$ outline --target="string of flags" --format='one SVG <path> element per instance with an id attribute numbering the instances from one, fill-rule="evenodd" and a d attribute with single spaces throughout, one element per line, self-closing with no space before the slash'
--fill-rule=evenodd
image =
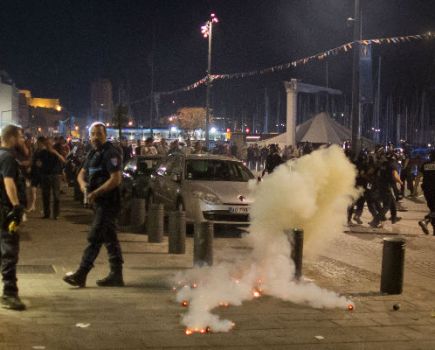
<path id="1" fill-rule="evenodd" d="M 204 77 L 192 84 L 172 91 L 156 92 L 159 95 L 169 95 L 181 92 L 189 91 L 197 88 L 208 83 L 208 79 L 211 82 L 215 80 L 221 80 L 238 79 L 277 72 L 283 71 L 292 68 L 296 68 L 297 66 L 304 65 L 314 60 L 322 60 L 330 56 L 335 56 L 342 52 L 347 52 L 353 49 L 357 45 L 368 45 L 399 44 L 397 43 L 435 39 L 435 33 L 428 32 L 424 34 L 391 37 L 360 40 L 346 43 L 337 47 L 306 57 L 293 61 L 259 70 L 255 70 L 246 72 L 226 74 L 214 74 Z"/>

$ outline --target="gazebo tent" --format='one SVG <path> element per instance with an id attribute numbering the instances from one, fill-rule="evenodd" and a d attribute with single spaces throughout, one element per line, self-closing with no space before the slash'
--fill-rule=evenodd
<path id="1" fill-rule="evenodd" d="M 301 124 L 296 127 L 296 140 L 298 143 L 303 142 L 319 143 L 323 144 L 327 143 L 340 144 L 347 140 L 351 139 L 351 131 L 335 121 L 326 113 L 321 113 Z"/>
<path id="2" fill-rule="evenodd" d="M 317 144 L 341 144 L 345 141 L 351 139 L 351 130 L 335 121 L 326 113 L 323 112 L 301 124 L 296 127 L 296 139 L 297 143 L 306 142 Z M 362 143 L 363 147 L 374 147 L 374 142 L 366 138 L 362 138 Z"/>
<path id="3" fill-rule="evenodd" d="M 338 144 L 340 145 L 344 142 L 351 139 L 351 130 L 335 121 L 326 113 L 322 112 L 296 127 L 296 142 L 298 143 L 309 142 L 315 144 Z M 276 143 L 281 145 L 285 145 L 285 133 L 275 137 L 258 142 L 260 144 L 269 144 Z M 374 142 L 366 138 L 362 138 L 362 146 L 372 148 L 374 147 Z"/>

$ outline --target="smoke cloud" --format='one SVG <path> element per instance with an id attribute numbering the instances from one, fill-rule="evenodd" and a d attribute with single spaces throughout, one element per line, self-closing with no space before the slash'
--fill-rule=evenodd
<path id="1" fill-rule="evenodd" d="M 291 161 L 280 166 L 259 185 L 251 184 L 255 197 L 255 202 L 251 209 L 251 219 L 250 234 L 245 238 L 247 243 L 252 249 L 252 253 L 245 259 L 238 259 L 233 263 L 219 263 L 211 267 L 195 268 L 187 273 L 176 275 L 175 280 L 179 288 L 176 301 L 188 305 L 188 310 L 182 319 L 182 324 L 187 327 L 186 334 L 193 332 L 204 332 L 209 329 L 214 332 L 227 332 L 235 325 L 231 320 L 223 320 L 211 312 L 217 307 L 236 306 L 263 294 L 300 304 L 309 305 L 316 308 L 346 308 L 352 302 L 334 292 L 323 289 L 312 283 L 294 280 L 294 264 L 290 257 L 291 253 L 291 245 L 284 231 L 295 228 L 304 229 L 304 254 L 319 252 L 328 240 L 342 232 L 342 226 L 346 219 L 346 210 L 348 206 L 359 193 L 354 186 L 356 172 L 354 166 L 347 160 L 342 149 L 336 146 L 331 146 L 314 152 L 295 161 Z"/>

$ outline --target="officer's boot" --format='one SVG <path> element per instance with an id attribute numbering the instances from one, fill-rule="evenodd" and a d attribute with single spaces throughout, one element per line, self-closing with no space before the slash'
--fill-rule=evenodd
<path id="1" fill-rule="evenodd" d="M 84 288 L 86 284 L 86 280 L 88 272 L 90 271 L 81 267 L 74 273 L 65 275 L 62 280 L 73 286 L 76 286 L 80 288 Z"/>
<path id="2" fill-rule="evenodd" d="M 96 284 L 101 287 L 122 287 L 126 284 L 124 284 L 122 269 L 122 265 L 111 265 L 109 275 L 104 278 L 96 281 Z"/>
<path id="3" fill-rule="evenodd" d="M 9 295 L 8 294 L 4 294 L 1 298 L 0 305 L 1 303 L 2 308 L 10 310 L 21 311 L 22 311 L 26 309 L 26 305 L 20 299 L 17 294 L 13 294 Z"/>

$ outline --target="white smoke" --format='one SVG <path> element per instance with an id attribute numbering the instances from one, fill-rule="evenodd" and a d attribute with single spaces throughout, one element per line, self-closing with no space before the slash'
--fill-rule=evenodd
<path id="1" fill-rule="evenodd" d="M 229 320 L 222 320 L 210 312 L 218 306 L 239 305 L 243 302 L 265 294 L 296 303 L 306 304 L 316 308 L 345 307 L 353 302 L 333 292 L 322 289 L 312 283 L 294 281 L 294 264 L 290 257 L 291 247 L 284 231 L 295 228 L 304 229 L 304 254 L 308 251 L 317 251 L 333 236 L 340 233 L 346 217 L 346 209 L 358 192 L 354 189 L 355 169 L 338 146 L 332 146 L 314 152 L 295 161 L 280 166 L 259 185 L 252 185 L 256 199 L 251 210 L 251 218 L 250 235 L 246 238 L 247 242 L 253 249 L 249 257 L 231 264 L 219 263 L 212 267 L 196 268 L 185 274 L 176 276 L 175 280 L 183 287 L 177 292 L 177 301 L 188 303 L 188 310 L 181 322 L 191 331 L 199 331 L 209 328 L 214 332 L 228 331 L 235 325 Z"/>

